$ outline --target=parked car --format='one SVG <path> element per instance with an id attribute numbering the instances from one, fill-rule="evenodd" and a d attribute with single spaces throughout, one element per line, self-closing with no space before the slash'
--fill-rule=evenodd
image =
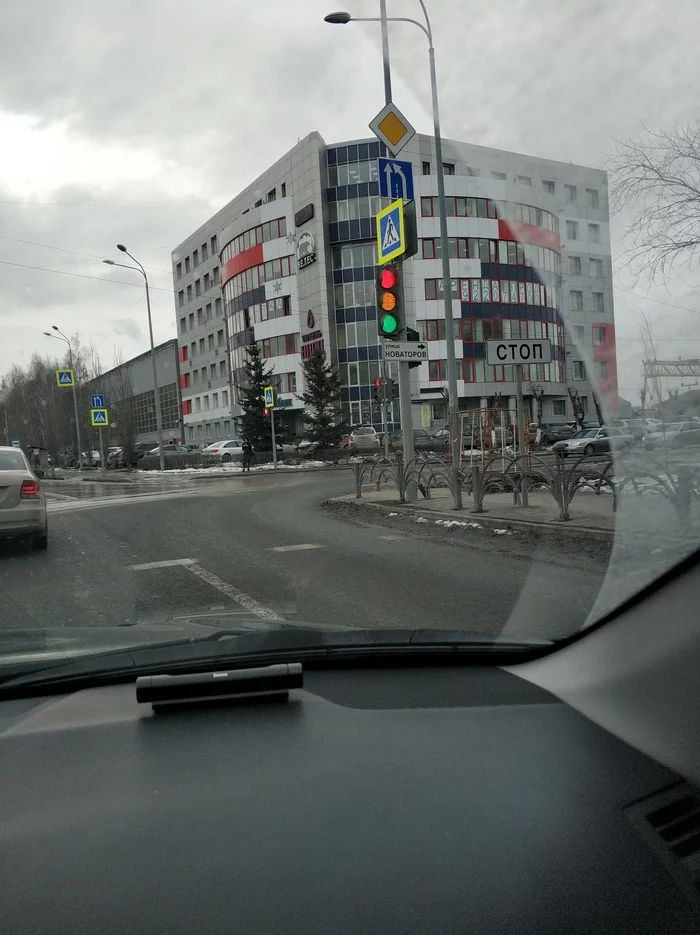
<path id="1" fill-rule="evenodd" d="M 585 429 L 572 435 L 569 439 L 558 441 L 552 446 L 555 451 L 562 452 L 565 456 L 571 453 L 590 455 L 597 453 L 615 450 L 624 453 L 628 451 L 634 444 L 633 436 L 625 434 L 618 428 L 603 426 L 601 427 Z"/>
<path id="2" fill-rule="evenodd" d="M 188 454 L 189 450 L 186 445 L 178 444 L 163 444 L 164 454 L 166 458 L 178 455 Z M 159 457 L 160 453 L 160 447 L 158 445 L 146 453 L 150 457 Z"/>
<path id="3" fill-rule="evenodd" d="M 242 457 L 242 451 L 243 439 L 235 438 L 214 443 L 203 449 L 203 454 L 209 456 L 213 456 L 219 459 L 224 463 L 228 463 L 235 457 Z"/>
<path id="4" fill-rule="evenodd" d="M 576 430 L 574 426 L 568 423 L 542 423 L 541 430 L 540 443 L 546 445 L 552 445 L 559 441 L 566 440 L 572 437 Z M 531 445 L 535 443 L 537 430 L 537 423 L 530 423 L 529 428 L 529 436 Z"/>
<path id="5" fill-rule="evenodd" d="M 99 467 L 101 462 L 100 450 L 92 450 L 90 451 L 82 452 L 83 465 L 89 467 Z"/>
<path id="6" fill-rule="evenodd" d="M 626 434 L 633 436 L 636 443 L 641 443 L 647 431 L 644 421 L 640 419 L 616 419 L 610 421 L 609 425 L 620 429 Z"/>
<path id="7" fill-rule="evenodd" d="M 381 444 L 381 440 L 379 435 L 373 426 L 360 426 L 352 430 L 349 439 L 348 446 L 349 450 L 358 451 L 375 451 L 379 449 Z"/>
<path id="8" fill-rule="evenodd" d="M 449 433 L 444 430 L 438 431 L 447 433 L 438 435 L 437 432 L 432 435 L 424 429 L 413 429 L 413 437 L 414 451 L 428 451 L 443 450 L 447 448 L 449 444 Z M 390 433 L 390 446 L 391 450 L 402 450 L 404 445 L 402 430 L 396 430 Z"/>
<path id="9" fill-rule="evenodd" d="M 695 445 L 700 445 L 700 423 L 693 421 L 671 423 L 654 432 L 648 433 L 644 438 L 644 447 L 649 450 L 660 447 L 677 448 Z"/>
<path id="10" fill-rule="evenodd" d="M 0 538 L 31 536 L 32 549 L 43 550 L 48 547 L 48 531 L 46 501 L 39 479 L 43 472 L 33 472 L 26 456 L 22 450 L 11 447 L 0 447 Z"/>

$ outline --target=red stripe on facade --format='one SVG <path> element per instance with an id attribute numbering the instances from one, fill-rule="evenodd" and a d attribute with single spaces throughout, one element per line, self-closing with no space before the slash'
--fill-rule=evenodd
<path id="1" fill-rule="evenodd" d="M 560 238 L 556 232 L 547 230 L 531 225 L 514 221 L 506 221 L 498 219 L 499 229 L 498 239 L 522 242 L 548 248 L 557 252 L 561 252 Z"/>
<path id="2" fill-rule="evenodd" d="M 604 344 L 593 344 L 593 362 L 605 361 L 607 365 L 605 378 L 593 376 L 593 381 L 605 403 L 606 408 L 616 414 L 619 410 L 615 332 L 615 325 L 609 322 L 593 323 L 593 329 L 602 329 L 604 333 Z"/>
<path id="3" fill-rule="evenodd" d="M 263 244 L 261 243 L 243 251 L 230 259 L 224 266 L 222 271 L 221 280 L 222 285 L 236 275 L 250 268 L 258 266 L 264 263 L 263 250 Z"/>

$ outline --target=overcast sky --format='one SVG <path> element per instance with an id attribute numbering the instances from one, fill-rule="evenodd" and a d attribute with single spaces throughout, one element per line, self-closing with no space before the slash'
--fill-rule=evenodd
<path id="1" fill-rule="evenodd" d="M 123 241 L 144 263 L 152 280 L 155 335 L 159 342 L 176 334 L 169 251 L 306 133 L 316 129 L 328 141 L 368 136 L 367 124 L 383 104 L 379 35 L 375 24 L 325 25 L 322 15 L 343 6 L 344 0 L 260 0 L 255 4 L 218 0 L 184 3 L 173 0 L 123 0 L 117 5 L 84 0 L 35 1 L 4 6 L 0 76 L 0 373 L 55 344 L 41 334 L 52 324 L 95 344 L 106 367 L 120 350 L 126 358 L 147 348 L 147 332 L 142 282 L 135 273 L 102 265 L 102 257 L 120 258 L 114 245 Z M 698 119 L 700 2 L 694 0 L 486 0 L 427 0 L 434 30 L 444 136 L 452 138 L 601 168 L 617 137 L 637 136 L 645 124 L 664 128 Z M 659 356 L 700 355 L 700 275 L 685 270 L 665 289 L 633 286 L 622 270 L 615 278 L 620 394 L 636 401 L 640 378 L 639 309 L 651 314 Z M 413 26 L 394 24 L 390 34 L 395 100 L 421 133 L 432 130 L 425 40 Z M 418 0 L 388 0 L 389 15 L 421 18 Z M 354 15 L 376 16 L 377 0 L 347 0 Z M 619 223 L 614 224 L 613 255 L 621 250 Z"/>

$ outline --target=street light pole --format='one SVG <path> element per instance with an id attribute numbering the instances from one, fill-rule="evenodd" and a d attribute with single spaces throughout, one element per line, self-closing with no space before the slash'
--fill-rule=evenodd
<path id="1" fill-rule="evenodd" d="M 435 151 L 437 164 L 438 188 L 438 206 L 440 218 L 440 240 L 441 244 L 446 341 L 446 356 L 449 399 L 449 418 L 452 460 L 452 481 L 454 505 L 455 509 L 462 508 L 462 493 L 459 472 L 458 401 L 456 356 L 454 346 L 454 320 L 452 304 L 450 265 L 441 135 L 435 59 L 431 26 L 424 0 L 418 0 L 425 18 L 426 25 L 410 18 L 400 17 L 386 17 L 386 0 L 380 0 L 380 17 L 354 17 L 346 12 L 330 13 L 323 19 L 332 24 L 344 25 L 350 22 L 380 22 L 382 29 L 382 45 L 385 81 L 385 93 L 391 91 L 388 56 L 388 42 L 385 38 L 386 24 L 390 22 L 409 22 L 421 29 L 428 40 Z M 404 447 L 406 443 L 406 429 L 404 425 Z"/>
<path id="2" fill-rule="evenodd" d="M 44 332 L 45 335 L 59 340 L 63 340 L 68 346 L 69 358 L 69 366 L 73 374 L 73 382 L 72 389 L 77 442 L 78 448 L 78 468 L 81 469 L 83 465 L 83 457 L 79 421 L 79 413 L 76 383 L 77 383 L 73 360 L 72 346 L 69 339 L 64 335 L 56 325 L 52 325 L 52 329 L 58 333 L 55 336 L 48 332 Z"/>
<path id="3" fill-rule="evenodd" d="M 157 435 L 158 439 L 160 470 L 165 472 L 165 458 L 163 442 L 163 430 L 161 409 L 154 344 L 149 284 L 146 272 L 142 264 L 132 256 L 123 244 L 117 244 L 117 248 L 131 258 L 136 265 L 135 267 L 109 260 L 104 260 L 105 264 L 131 269 L 137 269 L 144 276 L 147 310 L 151 357 L 152 373 L 154 392 Z"/>

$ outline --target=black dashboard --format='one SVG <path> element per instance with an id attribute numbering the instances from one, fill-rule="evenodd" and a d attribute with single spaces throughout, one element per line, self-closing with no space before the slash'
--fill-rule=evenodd
<path id="1" fill-rule="evenodd" d="M 158 713 L 136 702 L 134 683 L 0 703 L 0 928 L 7 933 L 168 933 L 279 933 L 284 935 L 474 933 L 534 935 L 587 933 L 697 933 L 700 929 L 696 898 L 700 895 L 700 839 L 695 851 L 687 825 L 696 794 L 674 773 L 630 747 L 542 689 L 504 670 L 485 666 L 309 671 L 286 703 L 256 703 Z"/>

